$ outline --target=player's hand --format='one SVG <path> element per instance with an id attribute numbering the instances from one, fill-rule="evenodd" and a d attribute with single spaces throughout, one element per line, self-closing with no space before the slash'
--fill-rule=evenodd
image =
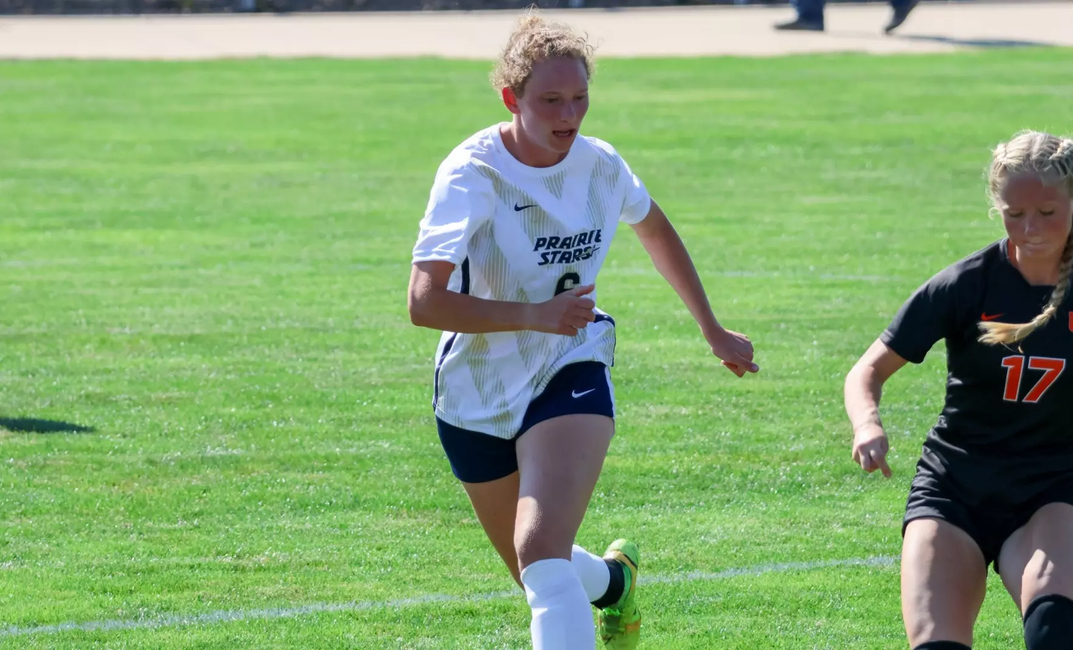
<path id="1" fill-rule="evenodd" d="M 723 365 L 739 377 L 743 377 L 747 373 L 755 373 L 760 370 L 759 366 L 753 362 L 753 346 L 748 336 L 729 330 L 722 329 L 707 338 L 713 354 L 721 359 Z"/>
<path id="2" fill-rule="evenodd" d="M 580 330 L 584 328 L 595 319 L 595 302 L 586 296 L 594 290 L 595 285 L 591 284 L 572 289 L 557 295 L 550 300 L 536 305 L 536 312 L 535 321 L 530 329 L 542 332 L 571 336 L 576 336 Z"/>
<path id="3" fill-rule="evenodd" d="M 879 469 L 885 477 L 890 478 L 892 473 L 887 463 L 886 458 L 889 448 L 889 440 L 880 424 L 869 424 L 855 431 L 852 455 L 853 461 L 861 466 L 864 471 L 871 473 Z"/>

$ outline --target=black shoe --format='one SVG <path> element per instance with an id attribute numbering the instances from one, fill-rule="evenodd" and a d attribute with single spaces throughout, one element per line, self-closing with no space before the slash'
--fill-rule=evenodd
<path id="1" fill-rule="evenodd" d="M 775 25 L 775 30 L 792 31 L 815 31 L 820 32 L 824 31 L 824 24 L 821 22 L 806 21 L 799 18 L 791 22 Z"/>
<path id="2" fill-rule="evenodd" d="M 900 8 L 894 10 L 893 14 L 890 21 L 884 28 L 884 33 L 889 34 L 903 24 L 911 12 L 917 5 L 920 0 L 911 0 Z"/>

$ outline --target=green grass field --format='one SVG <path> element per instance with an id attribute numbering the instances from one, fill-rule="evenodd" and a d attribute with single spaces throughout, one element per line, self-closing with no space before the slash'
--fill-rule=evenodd
<path id="1" fill-rule="evenodd" d="M 436 333 L 411 326 L 404 308 L 409 256 L 437 164 L 467 135 L 506 116 L 487 84 L 487 64 L 437 61 L 252 61 L 198 63 L 0 62 L 0 648 L 526 648 L 529 610 L 483 535 L 439 448 L 429 403 Z M 692 251 L 721 320 L 754 340 L 762 374 L 739 381 L 710 357 L 694 323 L 624 228 L 599 279 L 601 304 L 620 324 L 617 360 L 618 433 L 578 541 L 596 551 L 627 531 L 642 545 L 643 608 L 648 649 L 903 649 L 897 563 L 904 500 L 921 443 L 943 400 L 943 350 L 894 377 L 884 397 L 895 478 L 866 476 L 849 461 L 850 432 L 841 406 L 841 378 L 913 290 L 936 271 L 1001 236 L 1001 224 L 988 218 L 983 177 L 991 146 L 1025 127 L 1071 132 L 1073 51 L 1038 49 L 934 56 L 602 61 L 584 131 L 615 144 L 674 220 Z M 993 574 L 975 645 L 982 650 L 1019 647 L 1020 617 Z M 91 429 L 42 432 L 29 418 Z"/>

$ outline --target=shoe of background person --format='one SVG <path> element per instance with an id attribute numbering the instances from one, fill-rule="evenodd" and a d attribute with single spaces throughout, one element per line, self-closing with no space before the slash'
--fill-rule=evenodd
<path id="1" fill-rule="evenodd" d="M 821 22 L 805 21 L 800 18 L 790 22 L 775 25 L 775 30 L 790 31 L 815 31 L 820 32 L 824 31 L 824 24 Z"/>

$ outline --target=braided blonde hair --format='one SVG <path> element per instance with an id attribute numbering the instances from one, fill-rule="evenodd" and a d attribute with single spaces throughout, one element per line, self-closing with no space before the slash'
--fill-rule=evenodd
<path id="1" fill-rule="evenodd" d="M 493 72 L 491 81 L 496 92 L 509 87 L 517 97 L 522 97 L 525 86 L 536 63 L 553 58 L 567 58 L 583 61 L 588 78 L 592 77 L 594 70 L 594 48 L 585 38 L 567 25 L 545 21 L 533 6 L 522 17 L 511 35 Z"/>
<path id="2" fill-rule="evenodd" d="M 1025 131 L 1018 134 L 1009 142 L 1001 144 L 995 149 L 989 173 L 989 195 L 993 205 L 997 206 L 1002 185 L 1011 176 L 1028 173 L 1036 174 L 1044 184 L 1051 186 L 1064 185 L 1073 198 L 1073 140 L 1035 131 Z M 1070 289 L 1071 272 L 1073 268 L 1073 231 L 1071 231 L 1060 259 L 1058 280 L 1049 300 L 1042 312 L 1028 323 L 1016 324 L 1002 323 L 991 321 L 978 323 L 982 333 L 978 340 L 987 344 L 1010 344 L 1020 342 L 1055 316 Z"/>

